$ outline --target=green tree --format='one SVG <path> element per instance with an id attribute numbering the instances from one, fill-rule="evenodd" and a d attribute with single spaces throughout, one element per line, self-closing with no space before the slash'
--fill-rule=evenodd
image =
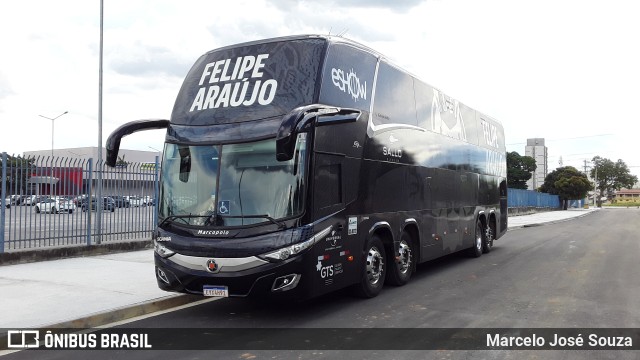
<path id="1" fill-rule="evenodd" d="M 541 192 L 558 195 L 563 204 L 563 209 L 566 210 L 568 206 L 568 200 L 576 200 L 585 198 L 589 191 L 593 189 L 593 186 L 585 174 L 580 172 L 575 168 L 571 166 L 567 166 L 558 168 L 546 176 L 544 184 L 540 188 Z"/>
<path id="2" fill-rule="evenodd" d="M 7 171 L 6 184 L 6 191 L 7 195 L 26 194 L 27 192 L 27 181 L 31 174 L 31 170 L 34 166 L 35 158 L 31 158 L 15 157 L 7 154 L 7 163 L 6 167 Z M 2 158 L 0 153 L 0 172 L 2 167 Z"/>
<path id="3" fill-rule="evenodd" d="M 507 171 L 508 187 L 516 189 L 527 189 L 528 187 L 526 183 L 532 177 L 532 173 L 537 167 L 536 163 L 534 158 L 527 156 L 520 156 L 518 152 L 507 152 Z"/>
<path id="4" fill-rule="evenodd" d="M 619 190 L 622 188 L 631 188 L 634 184 L 638 182 L 638 177 L 631 174 L 628 167 L 625 162 L 620 159 L 615 163 L 609 159 L 596 156 L 592 160 L 594 166 L 589 174 L 596 182 L 596 188 L 598 195 L 597 205 L 600 206 L 601 198 L 606 195 L 609 196 L 613 194 L 614 190 Z"/>

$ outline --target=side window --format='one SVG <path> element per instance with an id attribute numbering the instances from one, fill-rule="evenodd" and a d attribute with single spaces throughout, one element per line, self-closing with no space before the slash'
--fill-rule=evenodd
<path id="1" fill-rule="evenodd" d="M 344 157 L 332 155 L 317 154 L 316 159 L 315 170 L 314 203 L 315 212 L 317 216 L 322 217 L 334 213 L 343 207 L 344 202 L 343 193 L 344 195 L 343 180 L 343 165 Z"/>
<path id="2" fill-rule="evenodd" d="M 428 130 L 432 129 L 431 119 L 432 115 L 431 116 L 433 101 L 433 89 L 426 84 L 420 81 L 415 81 L 415 97 L 417 113 L 418 126 Z"/>
<path id="3" fill-rule="evenodd" d="M 376 85 L 373 111 L 372 118 L 373 124 L 377 126 L 391 124 L 403 124 L 417 126 L 416 107 L 414 93 L 414 80 L 410 75 L 383 61 L 382 60 L 379 67 Z"/>

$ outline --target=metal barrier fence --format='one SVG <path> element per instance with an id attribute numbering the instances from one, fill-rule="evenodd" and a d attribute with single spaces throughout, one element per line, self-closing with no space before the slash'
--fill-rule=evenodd
<path id="1" fill-rule="evenodd" d="M 528 207 L 541 208 L 561 208 L 561 202 L 558 195 L 552 195 L 529 190 L 516 189 L 508 188 L 508 208 L 524 208 Z"/>
<path id="2" fill-rule="evenodd" d="M 69 246 L 88 245 L 138 239 L 149 239 L 157 221 L 156 207 L 160 166 L 158 156 L 153 163 L 134 163 L 121 161 L 115 168 L 107 167 L 104 163 L 98 164 L 92 159 L 53 157 L 37 157 L 29 158 L 12 156 L 2 153 L 2 170 L 0 209 L 0 253 L 4 252 Z M 98 193 L 102 193 L 103 199 L 95 199 Z"/>

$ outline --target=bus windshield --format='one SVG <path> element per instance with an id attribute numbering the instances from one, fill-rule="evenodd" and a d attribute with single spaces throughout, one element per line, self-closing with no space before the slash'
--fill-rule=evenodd
<path id="1" fill-rule="evenodd" d="M 184 145 L 167 143 L 165 147 L 162 170 L 159 216 L 161 220 L 196 226 L 239 226 L 270 222 L 300 215 L 303 210 L 304 191 L 307 156 L 306 134 L 300 133 L 297 138 L 295 156 L 289 161 L 277 161 L 275 139 L 238 144 L 212 145 Z"/>

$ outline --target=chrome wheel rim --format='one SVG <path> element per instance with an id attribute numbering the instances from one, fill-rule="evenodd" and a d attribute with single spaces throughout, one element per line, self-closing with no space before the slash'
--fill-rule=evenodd
<path id="1" fill-rule="evenodd" d="M 375 285 L 382 280 L 381 279 L 384 267 L 384 262 L 381 254 L 375 246 L 370 248 L 367 255 L 366 264 L 366 271 L 368 280 L 371 285 Z"/>
<path id="2" fill-rule="evenodd" d="M 491 226 L 487 226 L 486 230 L 485 231 L 486 245 L 489 249 L 492 245 L 493 237 L 493 228 L 492 230 Z"/>
<path id="3" fill-rule="evenodd" d="M 481 250 L 482 248 L 482 230 L 479 226 L 476 232 L 476 238 L 475 245 L 477 250 Z"/>
<path id="4" fill-rule="evenodd" d="M 407 242 L 403 239 L 399 245 L 397 262 L 399 267 L 399 272 L 402 274 L 406 274 L 410 270 L 412 262 L 412 258 L 411 249 Z"/>

